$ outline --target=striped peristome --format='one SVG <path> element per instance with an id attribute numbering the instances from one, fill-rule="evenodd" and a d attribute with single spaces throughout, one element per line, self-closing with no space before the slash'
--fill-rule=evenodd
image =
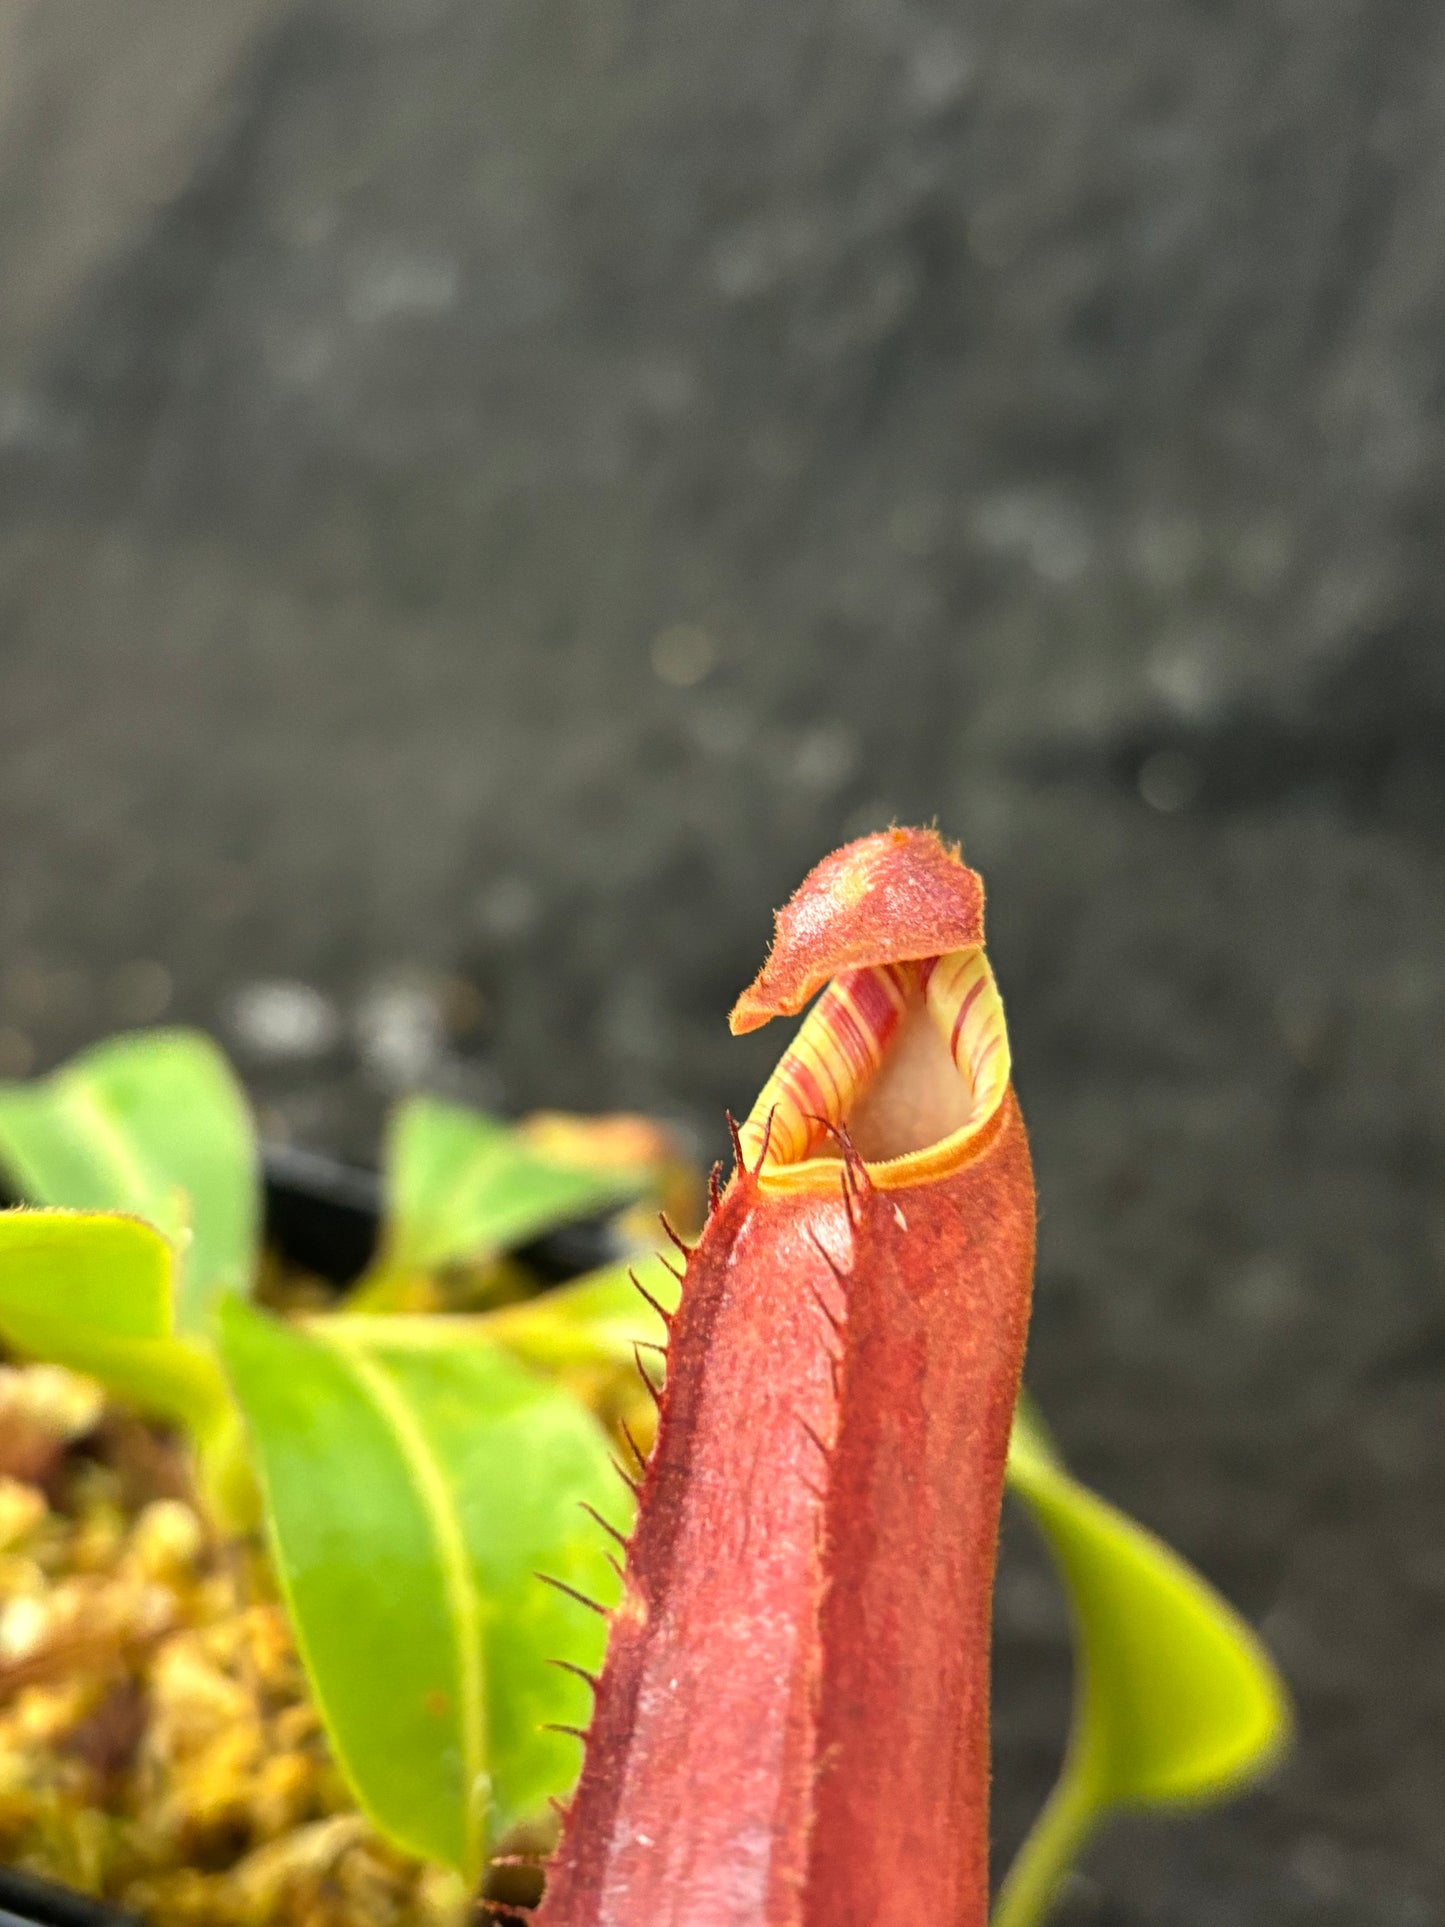
<path id="1" fill-rule="evenodd" d="M 1009 1082 L 1010 1055 L 1001 1002 L 981 944 L 933 959 L 859 967 L 842 973 L 823 991 L 760 1093 L 740 1134 L 746 1161 L 764 1168 L 795 1165 L 835 1149 L 829 1138 L 846 1120 L 859 1096 L 875 1078 L 910 1006 L 921 1006 L 946 1043 L 953 1063 L 972 1091 L 972 1105 L 964 1129 L 979 1129 L 997 1109 Z"/>

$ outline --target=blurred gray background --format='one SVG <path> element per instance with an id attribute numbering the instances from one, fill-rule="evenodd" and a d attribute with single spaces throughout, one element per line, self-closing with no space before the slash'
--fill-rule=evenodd
<path id="1" fill-rule="evenodd" d="M 1445 15 L 1425 0 L 954 0 L 0 0 L 0 1075 L 25 1075 L 120 1025 L 179 1018 L 215 1029 L 243 1067 L 272 1136 L 364 1157 L 392 1092 L 419 1081 L 501 1106 L 652 1107 L 711 1151 L 776 1054 L 772 1036 L 730 1042 L 723 1014 L 762 954 L 773 907 L 828 846 L 890 820 L 938 819 L 989 879 L 992 941 L 1040 1170 L 1042 1255 L 1031 1377 L 1078 1468 L 1196 1558 L 1266 1631 L 1299 1697 L 1299 1750 L 1272 1786 L 1219 1814 L 1116 1830 L 1068 1898 L 1075 1927 L 1427 1927 L 1445 1908 L 1445 1190 L 1445 666 L 1437 633 L 1445 589 Z M 1052 1772 L 1068 1685 L 1063 1621 L 1040 1566 L 1013 1531 L 1000 1587 L 997 1834 L 1012 1843 Z"/>

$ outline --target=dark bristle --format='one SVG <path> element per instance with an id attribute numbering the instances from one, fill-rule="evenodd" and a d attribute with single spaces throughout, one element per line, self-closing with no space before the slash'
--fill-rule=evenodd
<path id="1" fill-rule="evenodd" d="M 660 1211 L 658 1215 L 662 1227 L 666 1235 L 686 1261 L 691 1255 L 694 1248 L 686 1242 L 670 1222 L 665 1211 Z"/>
<path id="2" fill-rule="evenodd" d="M 723 1167 L 720 1161 L 714 1163 L 709 1174 L 708 1186 L 709 1192 L 709 1215 L 716 1211 L 721 1201 L 723 1189 Z"/>
<path id="3" fill-rule="evenodd" d="M 774 1122 L 778 1108 L 776 1104 L 770 1108 L 765 1122 L 762 1142 L 757 1161 L 751 1173 L 755 1177 L 759 1175 L 767 1158 Z"/>
<path id="4" fill-rule="evenodd" d="M 549 1658 L 547 1663 L 556 1669 L 564 1671 L 576 1677 L 586 1684 L 594 1693 L 598 1690 L 600 1683 L 599 1677 L 573 1662 L 559 1658 Z"/>
<path id="5" fill-rule="evenodd" d="M 847 1275 L 835 1259 L 826 1249 L 814 1228 L 810 1226 L 807 1231 L 810 1241 L 836 1281 L 841 1285 L 846 1283 Z"/>
<path id="6" fill-rule="evenodd" d="M 845 1165 L 840 1180 L 840 1186 L 843 1204 L 850 1226 L 855 1232 L 858 1228 L 859 1221 L 856 1210 L 856 1200 L 851 1181 Z"/>
<path id="7" fill-rule="evenodd" d="M 605 1618 L 609 1617 L 609 1609 L 599 1603 L 565 1582 L 539 1571 L 533 1574 L 539 1580 L 597 1614 Z"/>
<path id="8" fill-rule="evenodd" d="M 833 1122 L 827 1118 L 809 1114 L 808 1121 L 817 1125 L 837 1146 L 842 1162 L 841 1181 L 844 1205 L 852 1228 L 857 1230 L 858 1222 L 855 1209 L 858 1199 L 874 1189 L 866 1165 L 845 1125 Z"/>
<path id="9" fill-rule="evenodd" d="M 838 1146 L 845 1168 L 858 1182 L 862 1190 L 872 1189 L 866 1165 L 845 1123 L 840 1123 L 830 1127 L 831 1133 Z"/>
<path id="10" fill-rule="evenodd" d="M 859 1151 L 848 1127 L 844 1124 L 839 1127 L 840 1135 L 846 1159 L 857 1171 L 865 1187 L 871 1187 L 871 1179 L 868 1174 L 866 1162 Z"/>
<path id="11" fill-rule="evenodd" d="M 625 1550 L 629 1547 L 629 1540 L 626 1534 L 608 1520 L 589 1501 L 581 1500 L 578 1505 Z"/>
<path id="12" fill-rule="evenodd" d="M 625 1419 L 619 1416 L 618 1421 L 619 1428 L 631 1452 L 640 1471 L 646 1471 L 647 1459 L 638 1445 Z M 638 1369 L 641 1370 L 640 1361 L 638 1361 Z"/>
<path id="13" fill-rule="evenodd" d="M 670 1329 L 674 1318 L 640 1281 L 635 1270 L 629 1270 L 629 1276 L 633 1285 L 645 1301 L 661 1320 L 666 1328 Z M 671 1266 L 667 1266 L 668 1271 L 672 1270 Z"/>
<path id="14" fill-rule="evenodd" d="M 821 1289 L 811 1276 L 807 1281 L 811 1293 L 834 1333 L 841 1337 L 844 1330 L 844 1321 L 828 1303 Z"/>
<path id="15" fill-rule="evenodd" d="M 642 1361 L 640 1341 L 634 1341 L 632 1347 L 636 1369 L 642 1382 L 652 1399 L 660 1413 L 662 1398 L 662 1391 L 653 1381 Z"/>
<path id="16" fill-rule="evenodd" d="M 558 1722 L 541 1722 L 541 1730 L 554 1732 L 575 1738 L 585 1746 L 588 1742 L 590 1737 L 589 1731 L 570 1724 Z"/>
<path id="17" fill-rule="evenodd" d="M 810 1422 L 799 1414 L 798 1421 L 806 1435 L 816 1447 L 826 1461 L 830 1456 L 830 1451 L 823 1439 Z"/>
<path id="18" fill-rule="evenodd" d="M 746 1172 L 747 1168 L 745 1162 L 739 1127 L 731 1112 L 725 1113 L 726 1122 L 733 1148 L 735 1169 L 740 1174 Z"/>
<path id="19" fill-rule="evenodd" d="M 608 1461 L 629 1492 L 636 1498 L 640 1497 L 641 1489 L 640 1482 L 630 1476 L 613 1455 L 608 1453 Z"/>

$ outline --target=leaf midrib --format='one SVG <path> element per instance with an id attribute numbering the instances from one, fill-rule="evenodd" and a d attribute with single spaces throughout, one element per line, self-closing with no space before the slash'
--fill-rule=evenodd
<path id="1" fill-rule="evenodd" d="M 155 1196 L 155 1176 L 134 1153 L 122 1128 L 109 1105 L 87 1084 L 66 1080 L 59 1092 L 62 1111 L 68 1110 L 90 1125 L 120 1176 L 122 1184 L 151 1204 Z"/>
<path id="2" fill-rule="evenodd" d="M 332 1329 L 323 1338 L 350 1369 L 362 1391 L 392 1431 L 436 1540 L 447 1606 L 456 1631 L 458 1648 L 460 1737 L 464 1780 L 464 1848 L 467 1870 L 474 1872 L 480 1867 L 485 1834 L 484 1804 L 478 1796 L 486 1768 L 485 1698 L 479 1601 L 471 1580 L 467 1550 L 458 1515 L 439 1464 L 405 1398 L 380 1365 L 348 1335 Z"/>

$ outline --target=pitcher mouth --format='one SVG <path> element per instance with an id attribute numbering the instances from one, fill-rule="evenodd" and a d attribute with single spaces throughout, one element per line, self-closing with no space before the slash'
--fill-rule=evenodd
<path id="1" fill-rule="evenodd" d="M 746 1160 L 768 1188 L 792 1190 L 835 1187 L 845 1132 L 876 1186 L 893 1189 L 943 1176 L 978 1152 L 1010 1084 L 1010 1050 L 1002 1006 L 983 948 L 976 944 L 932 959 L 864 966 L 843 972 L 819 996 L 758 1098 L 740 1135 Z"/>

